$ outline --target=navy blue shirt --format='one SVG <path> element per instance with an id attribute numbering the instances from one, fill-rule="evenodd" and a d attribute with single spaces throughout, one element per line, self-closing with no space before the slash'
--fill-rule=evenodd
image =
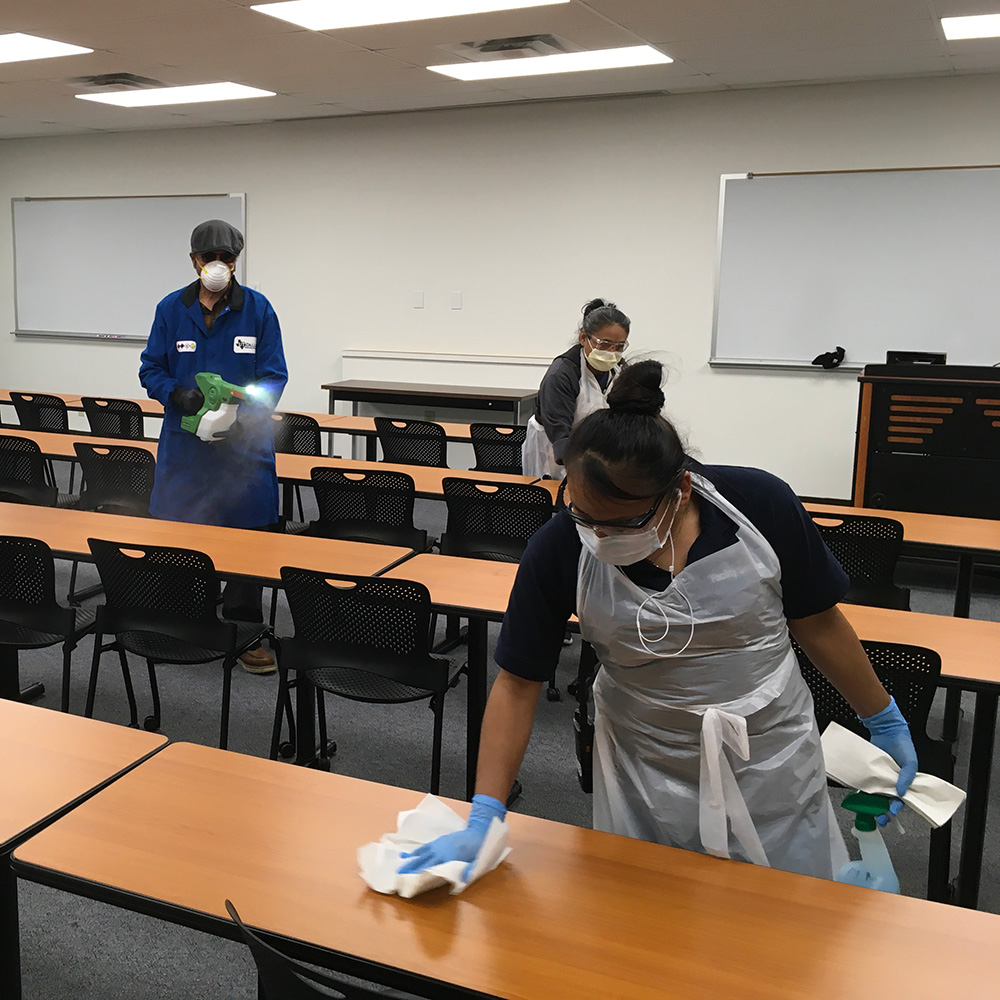
<path id="1" fill-rule="evenodd" d="M 776 552 L 780 563 L 782 599 L 786 619 L 797 619 L 824 612 L 839 602 L 848 589 L 849 578 L 825 544 L 817 528 L 789 486 L 777 477 L 758 469 L 720 466 L 704 466 L 691 460 L 687 467 L 711 482 L 722 495 L 754 524 Z M 573 520 L 565 513 L 555 516 L 531 538 L 522 557 L 495 651 L 495 661 L 504 669 L 527 680 L 544 681 L 552 675 L 557 664 L 568 618 L 576 612 L 577 569 L 582 545 Z M 712 502 L 702 501 L 699 507 L 701 531 L 688 552 L 687 564 L 732 545 L 738 536 L 735 523 Z M 646 560 L 621 569 L 637 584 L 653 593 L 663 592 L 670 583 L 670 573 Z"/>

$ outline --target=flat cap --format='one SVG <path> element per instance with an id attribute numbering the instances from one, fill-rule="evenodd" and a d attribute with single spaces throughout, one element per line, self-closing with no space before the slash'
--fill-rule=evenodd
<path id="1" fill-rule="evenodd" d="M 206 221 L 198 225 L 191 234 L 191 252 L 197 254 L 207 251 L 224 251 L 237 255 L 241 253 L 244 246 L 244 238 L 241 232 L 225 221 L 216 219 Z"/>

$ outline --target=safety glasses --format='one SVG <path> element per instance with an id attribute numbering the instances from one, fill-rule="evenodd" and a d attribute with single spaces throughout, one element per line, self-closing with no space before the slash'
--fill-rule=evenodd
<path id="1" fill-rule="evenodd" d="M 592 519 L 574 512 L 572 501 L 566 502 L 564 495 L 564 489 L 559 490 L 556 502 L 556 510 L 565 511 L 577 524 L 593 528 L 628 529 L 641 529 L 645 527 L 655 514 L 664 498 L 670 490 L 669 488 L 659 494 L 650 508 L 643 514 L 636 517 L 603 521 Z"/>
<path id="2" fill-rule="evenodd" d="M 207 251 L 196 255 L 199 259 L 206 263 L 218 260 L 228 265 L 234 263 L 236 259 L 236 255 L 225 251 Z"/>
<path id="3" fill-rule="evenodd" d="M 595 349 L 607 351 L 620 354 L 624 352 L 628 346 L 628 340 L 619 342 L 604 339 L 596 338 L 588 334 L 587 336 Z"/>

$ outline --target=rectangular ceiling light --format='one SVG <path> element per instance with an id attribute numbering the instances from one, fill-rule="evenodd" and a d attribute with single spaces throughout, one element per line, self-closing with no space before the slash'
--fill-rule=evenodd
<path id="1" fill-rule="evenodd" d="M 941 18 L 942 27 L 947 40 L 1000 37 L 1000 14 L 977 15 L 946 17 Z"/>
<path id="2" fill-rule="evenodd" d="M 0 34 L 0 64 L 81 54 L 92 53 L 93 49 L 21 33 Z"/>
<path id="3" fill-rule="evenodd" d="M 540 56 L 428 66 L 429 70 L 465 81 L 480 80 L 633 67 L 672 63 L 672 58 L 647 45 L 639 45 L 609 49 Z"/>
<path id="4" fill-rule="evenodd" d="M 74 95 L 79 99 L 127 107 L 143 107 L 190 103 L 198 103 L 275 96 L 275 92 L 264 90 L 229 82 L 220 83 L 120 91 L 101 94 L 80 94 Z"/>
<path id="5" fill-rule="evenodd" d="M 466 15 L 567 3 L 570 0 L 287 0 L 281 2 L 252 5 L 252 9 L 312 30 L 329 30 Z"/>

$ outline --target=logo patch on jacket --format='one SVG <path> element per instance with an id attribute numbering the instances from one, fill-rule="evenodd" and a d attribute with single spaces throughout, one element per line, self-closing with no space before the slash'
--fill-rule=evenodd
<path id="1" fill-rule="evenodd" d="M 195 352 L 197 345 L 195 341 L 177 341 L 175 346 L 177 351 L 181 353 L 188 353 Z"/>
<path id="2" fill-rule="evenodd" d="M 256 353 L 256 337 L 238 336 L 234 338 L 233 349 L 235 353 Z"/>

